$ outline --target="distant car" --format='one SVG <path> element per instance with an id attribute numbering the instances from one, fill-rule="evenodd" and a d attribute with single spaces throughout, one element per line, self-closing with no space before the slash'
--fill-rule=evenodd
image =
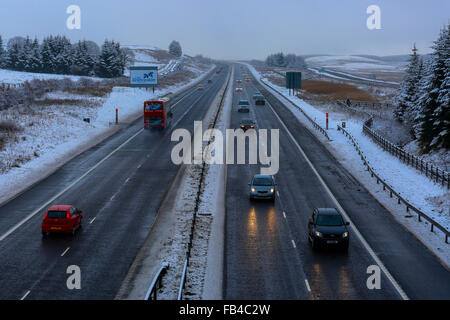
<path id="1" fill-rule="evenodd" d="M 251 78 L 247 77 L 246 76 L 245 80 L 248 84 L 249 83 L 251 82 Z"/>
<path id="2" fill-rule="evenodd" d="M 248 113 L 250 111 L 249 108 L 250 105 L 248 100 L 240 100 L 238 104 L 238 112 L 246 112 Z"/>
<path id="3" fill-rule="evenodd" d="M 82 217 L 82 211 L 78 209 L 71 205 L 53 205 L 48 209 L 42 222 L 41 230 L 44 237 L 48 236 L 51 233 L 68 233 L 75 234 L 76 230 L 81 227 Z"/>
<path id="4" fill-rule="evenodd" d="M 198 88 L 198 90 L 204 90 L 204 86 L 202 85 L 200 85 L 196 88 Z"/>
<path id="5" fill-rule="evenodd" d="M 239 87 L 238 86 L 235 90 L 236 94 L 237 93 L 243 92 L 243 88 Z"/>
<path id="6" fill-rule="evenodd" d="M 275 188 L 276 184 L 272 176 L 268 175 L 262 175 L 256 174 L 253 178 L 249 185 L 250 186 L 249 195 L 250 200 L 257 199 L 267 199 L 275 201 L 275 195 L 276 191 Z"/>
<path id="7" fill-rule="evenodd" d="M 265 99 L 262 95 L 258 95 L 260 96 L 256 97 L 255 101 L 255 105 L 265 105 Z"/>
<path id="8" fill-rule="evenodd" d="M 240 128 L 243 129 L 245 131 L 249 129 L 254 129 L 255 127 L 255 122 L 251 119 L 243 119 L 242 121 L 241 119 Z"/>
<path id="9" fill-rule="evenodd" d="M 262 95 L 260 94 L 262 93 L 257 92 L 252 96 L 253 100 L 257 100 L 255 99 L 257 98 Z"/>
<path id="10" fill-rule="evenodd" d="M 242 80 L 238 79 L 236 81 L 237 84 L 242 84 Z"/>
<path id="11" fill-rule="evenodd" d="M 333 246 L 342 248 L 346 252 L 349 246 L 349 232 L 347 228 L 350 222 L 345 222 L 340 212 L 334 208 L 315 208 L 309 220 L 308 227 L 308 237 L 313 249 L 324 246 Z"/>
<path id="12" fill-rule="evenodd" d="M 207 83 L 208 81 L 208 83 L 212 83 L 212 79 L 208 79 Z"/>

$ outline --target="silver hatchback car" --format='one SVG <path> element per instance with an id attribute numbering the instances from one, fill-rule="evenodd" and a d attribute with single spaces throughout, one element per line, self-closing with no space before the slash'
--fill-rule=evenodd
<path id="1" fill-rule="evenodd" d="M 253 177 L 252 181 L 248 184 L 250 187 L 249 194 L 250 200 L 257 199 L 268 199 L 275 202 L 275 195 L 276 191 L 275 189 L 277 184 L 275 183 L 274 178 L 270 175 L 262 175 L 258 174 Z"/>

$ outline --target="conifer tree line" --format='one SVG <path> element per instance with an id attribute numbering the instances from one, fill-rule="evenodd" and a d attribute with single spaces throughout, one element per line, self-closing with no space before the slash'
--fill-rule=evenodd
<path id="1" fill-rule="evenodd" d="M 95 42 L 83 40 L 73 44 L 64 36 L 55 36 L 49 35 L 40 44 L 37 38 L 33 40 L 28 37 L 24 38 L 20 37 L 15 37 L 9 40 L 6 49 L 0 35 L 0 68 L 11 69 L 9 70 L 43 73 L 75 75 L 86 76 L 96 76 L 105 78 L 109 78 L 122 76 L 129 59 L 125 50 L 120 48 L 120 42 L 105 40 L 100 50 Z"/>
<path id="2" fill-rule="evenodd" d="M 443 148 L 450 149 L 450 24 L 442 28 L 439 36 L 432 46 L 433 51 L 429 59 L 423 59 L 418 53 L 416 46 L 414 45 L 407 70 L 401 85 L 400 91 L 396 98 L 395 104 L 396 108 L 394 112 L 396 119 L 409 127 L 413 138 L 418 140 L 419 145 L 424 153 L 428 153 L 429 151 Z"/>

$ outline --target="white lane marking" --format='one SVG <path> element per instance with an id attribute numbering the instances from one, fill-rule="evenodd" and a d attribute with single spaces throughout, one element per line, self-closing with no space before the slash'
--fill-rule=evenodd
<path id="1" fill-rule="evenodd" d="M 61 258 L 63 256 L 69 251 L 70 247 L 69 247 L 61 254 Z"/>
<path id="2" fill-rule="evenodd" d="M 24 300 L 30 293 L 32 291 L 27 291 L 25 294 L 20 300 Z"/>
<path id="3" fill-rule="evenodd" d="M 296 244 L 295 244 L 294 240 L 291 240 L 293 247 L 296 248 Z"/>
<path id="4" fill-rule="evenodd" d="M 277 191 L 278 198 L 280 196 L 279 191 Z"/>
<path id="5" fill-rule="evenodd" d="M 46 202 L 44 204 L 11 228 L 5 233 L 0 237 L 0 241 L 2 241 L 25 223 L 46 207 L 55 200 L 69 190 L 75 185 L 109 158 L 143 131 L 145 130 L 142 127 L 141 129 L 119 146 L 110 153 L 104 158 L 68 186 L 61 191 Z M 198 101 L 205 95 L 207 91 L 206 91 L 189 107 L 177 121 L 174 125 L 175 126 L 178 124 L 196 103 Z M 188 96 L 197 91 L 195 90 L 172 105 L 172 108 Z"/>
<path id="6" fill-rule="evenodd" d="M 338 209 L 342 214 L 347 221 L 350 222 L 350 226 L 355 234 L 373 259 L 380 268 L 397 291 L 403 300 L 409 300 L 409 298 L 400 286 L 399 284 L 387 269 L 364 238 L 343 208 L 337 200 L 329 188 L 316 169 L 294 137 L 288 129 L 287 127 L 275 111 L 271 105 L 272 104 L 267 103 L 270 108 L 281 124 L 308 164 Z"/>
<path id="7" fill-rule="evenodd" d="M 125 182 L 126 183 L 131 179 L 129 178 L 127 178 Z"/>
<path id="8" fill-rule="evenodd" d="M 286 219 L 286 213 L 284 211 L 282 212 L 285 219 Z"/>
<path id="9" fill-rule="evenodd" d="M 138 169 L 143 165 L 141 164 L 137 166 Z"/>
<path id="10" fill-rule="evenodd" d="M 307 279 L 305 279 L 305 283 L 308 291 L 311 292 L 311 289 L 309 283 Z"/>
<path id="11" fill-rule="evenodd" d="M 69 190 L 76 184 L 89 174 L 104 162 L 108 159 L 115 153 L 128 143 L 143 131 L 144 129 L 142 128 L 132 136 L 114 150 L 101 160 L 95 165 L 69 185 L 61 191 L 46 202 L 44 204 L 22 220 L 0 237 L 0 241 L 2 241 L 12 233 L 33 217 L 42 210 L 47 207 L 55 200 Z"/>
<path id="12" fill-rule="evenodd" d="M 110 198 L 110 202 L 111 201 L 115 198 L 115 194 Z"/>
<path id="13" fill-rule="evenodd" d="M 88 223 L 91 224 L 96 220 L 96 217 L 95 217 Z"/>

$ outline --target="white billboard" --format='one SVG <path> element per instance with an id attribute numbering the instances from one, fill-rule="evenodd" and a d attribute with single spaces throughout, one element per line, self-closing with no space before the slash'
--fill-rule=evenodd
<path id="1" fill-rule="evenodd" d="M 157 86 L 158 72 L 158 68 L 155 66 L 135 66 L 130 68 L 130 87 L 153 87 Z"/>

